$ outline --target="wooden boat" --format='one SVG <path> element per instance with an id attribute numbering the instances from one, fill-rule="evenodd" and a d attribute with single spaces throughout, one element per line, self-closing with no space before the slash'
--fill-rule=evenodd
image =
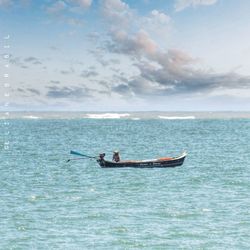
<path id="1" fill-rule="evenodd" d="M 181 166 L 183 163 L 187 155 L 186 151 L 179 156 L 180 157 L 176 157 L 170 158 L 172 157 L 167 157 L 155 159 L 138 161 L 119 161 L 121 162 L 108 161 L 104 159 L 105 154 L 100 154 L 100 156 L 98 160 L 97 161 L 102 168 L 122 168 L 126 167 L 141 168 L 161 168 L 174 167 Z"/>

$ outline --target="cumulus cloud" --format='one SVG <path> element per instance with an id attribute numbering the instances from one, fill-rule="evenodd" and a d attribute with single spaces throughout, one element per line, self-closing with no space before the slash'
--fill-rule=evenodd
<path id="1" fill-rule="evenodd" d="M 121 30 L 126 29 L 127 32 L 134 32 L 135 29 L 142 29 L 146 31 L 154 32 L 157 30 L 161 30 L 161 35 L 167 31 L 171 18 L 165 13 L 161 11 L 154 9 L 146 16 L 142 16 L 138 15 L 136 11 L 130 8 L 128 4 L 120 0 L 103 0 L 101 7 L 104 18 L 109 22 L 111 32 L 112 31 L 117 30 Z"/>
<path id="2" fill-rule="evenodd" d="M 34 65 L 41 65 L 42 63 L 43 62 L 39 59 L 35 57 L 31 56 L 25 58 L 17 57 L 12 57 L 11 55 L 11 59 L 8 61 L 12 64 L 23 69 L 25 69 L 29 68 L 27 64 L 29 64 L 29 66 Z"/>
<path id="3" fill-rule="evenodd" d="M 161 25 L 165 25 L 169 24 L 169 23 L 171 19 L 169 16 L 162 12 L 158 10 L 154 9 L 155 10 L 152 10 L 150 14 L 146 17 L 144 18 L 145 20 L 145 24 L 151 25 L 155 27 Z"/>
<path id="4" fill-rule="evenodd" d="M 144 53 L 149 54 L 154 54 L 157 49 L 157 44 L 151 39 L 147 33 L 143 30 L 138 31 L 135 35 L 130 35 L 123 30 L 117 30 L 109 34 L 112 36 L 112 43 L 108 44 L 108 48 L 111 52 L 122 53 L 129 55 L 132 55 L 137 56 Z"/>
<path id="5" fill-rule="evenodd" d="M 126 84 L 122 84 L 124 83 L 120 84 L 116 86 L 113 87 L 112 90 L 113 91 L 120 94 L 124 96 L 125 94 L 126 96 L 131 94 L 131 90 L 129 86 Z"/>
<path id="6" fill-rule="evenodd" d="M 133 49 L 137 51 L 141 50 L 141 52 L 146 51 L 146 53 L 154 53 L 157 47 L 157 43 L 156 41 L 158 37 L 164 44 L 165 35 L 168 31 L 171 18 L 166 14 L 158 10 L 154 9 L 147 15 L 143 16 L 138 15 L 136 11 L 130 8 L 128 4 L 125 3 L 120 0 L 104 0 L 102 3 L 102 11 L 105 19 L 108 23 L 109 27 L 109 35 L 112 39 L 111 42 L 109 41 L 106 42 L 110 49 L 110 50 L 115 49 L 120 50 L 124 52 L 133 53 Z M 112 45 L 112 40 L 115 41 L 116 45 L 121 41 L 122 42 L 120 47 Z M 156 39 L 152 39 L 152 37 L 156 37 Z"/>
<path id="7" fill-rule="evenodd" d="M 74 100 L 75 99 L 88 98 L 92 96 L 89 93 L 89 89 L 88 89 L 85 87 L 79 87 L 77 86 L 67 87 L 49 86 L 48 89 L 49 89 L 46 95 L 47 97 L 52 98 L 66 98 Z"/>
<path id="8" fill-rule="evenodd" d="M 98 76 L 98 73 L 96 71 L 92 70 L 86 70 L 82 71 L 82 72 L 80 76 L 84 78 L 94 77 Z"/>
<path id="9" fill-rule="evenodd" d="M 181 11 L 191 6 L 194 7 L 201 5 L 212 5 L 216 3 L 218 1 L 216 0 L 176 0 L 175 5 L 175 10 L 177 11 Z"/>
<path id="10" fill-rule="evenodd" d="M 181 51 L 174 49 L 167 52 L 159 51 L 153 54 L 148 54 L 148 58 L 151 61 L 139 61 L 134 65 L 139 69 L 140 73 L 131 80 L 126 81 L 124 80 L 118 85 L 113 88 L 113 91 L 123 95 L 138 95 L 142 96 L 184 94 L 194 94 L 209 93 L 215 90 L 242 89 L 246 89 L 250 87 L 250 77 L 237 74 L 233 72 L 219 73 L 211 72 L 211 70 L 206 69 L 202 69 L 196 66 L 198 60 Z"/>
<path id="11" fill-rule="evenodd" d="M 109 16 L 113 17 L 117 15 L 116 11 L 117 12 L 120 13 L 124 11 L 129 10 L 129 5 L 124 2 L 120 0 L 104 0 L 102 1 L 104 12 Z M 111 14 L 109 13 L 116 13 L 115 15 Z"/>
<path id="12" fill-rule="evenodd" d="M 121 19 L 134 14 L 129 6 L 119 0 L 106 0 L 105 3 L 109 3 L 109 8 L 105 7 L 105 11 L 108 21 L 111 17 L 115 19 L 111 25 L 112 28 L 109 34 L 110 41 L 106 43 L 106 50 L 112 53 L 121 54 L 129 57 L 134 62 L 133 65 L 139 70 L 139 74 L 135 75 L 129 79 L 117 79 L 116 75 L 113 76 L 113 82 L 116 83 L 112 88 L 113 91 L 124 96 L 128 95 L 133 96 L 145 96 L 160 95 L 210 93 L 215 90 L 228 89 L 242 89 L 250 87 L 250 76 L 242 76 L 233 72 L 217 73 L 209 69 L 204 68 L 199 64 L 199 60 L 185 52 L 177 49 L 165 49 L 161 48 L 151 34 L 145 30 L 143 26 L 137 25 L 144 22 L 136 22 L 130 21 L 129 25 L 120 25 L 126 23 Z M 158 23 L 168 23 L 169 19 L 163 14 L 156 10 L 153 10 L 149 17 L 156 18 Z M 192 1 L 193 4 L 210 4 L 215 3 L 215 1 Z M 115 28 L 116 19 L 119 24 Z M 118 8 L 121 11 L 117 13 Z M 115 6 L 112 10 L 111 6 Z M 145 24 L 145 18 L 143 19 Z"/>
<path id="13" fill-rule="evenodd" d="M 38 65 L 43 63 L 38 59 L 38 58 L 31 56 L 30 57 L 24 58 L 24 62 L 29 63 L 33 63 L 31 64 Z"/>
<path id="14" fill-rule="evenodd" d="M 163 96 L 177 94 L 199 94 L 210 93 L 217 90 L 244 89 L 249 89 L 250 85 L 250 76 L 241 76 L 241 75 L 233 72 L 221 73 L 216 73 L 209 71 L 197 69 L 193 68 L 191 58 L 188 62 L 185 60 L 169 60 L 166 54 L 166 59 L 161 62 L 161 58 L 158 62 L 161 63 L 161 68 L 143 63 L 137 65 L 140 70 L 140 74 L 133 79 L 128 81 L 124 81 L 120 84 L 116 86 L 113 90 L 122 95 L 133 95 L 146 96 L 159 95 Z"/>
<path id="15" fill-rule="evenodd" d="M 120 57 L 123 61 L 124 57 L 132 68 L 131 72 L 126 72 L 126 77 L 118 75 L 118 69 L 114 69 L 114 74 L 110 82 L 98 82 L 105 88 L 104 92 L 79 86 L 65 87 L 59 85 L 60 81 L 50 81 L 55 86 L 50 86 L 46 95 L 51 98 L 62 98 L 77 99 L 90 97 L 95 93 L 100 94 L 107 93 L 106 89 L 124 96 L 136 96 L 148 98 L 150 96 L 163 96 L 183 94 L 201 94 L 219 91 L 250 88 L 250 77 L 241 75 L 234 72 L 226 72 L 222 73 L 213 71 L 210 69 L 202 67 L 199 60 L 188 53 L 180 50 L 166 47 L 162 48 L 154 35 L 155 30 L 163 31 L 171 22 L 171 18 L 165 13 L 156 9 L 151 10 L 146 16 L 140 16 L 135 11 L 130 8 L 128 4 L 120 0 L 103 0 L 101 3 L 101 10 L 108 26 L 108 31 L 105 37 L 105 43 L 91 51 L 93 57 L 103 66 L 120 63 L 114 58 Z M 64 0 L 55 2 L 51 7 L 53 13 L 62 11 L 69 6 L 77 5 L 85 8 L 91 6 L 91 1 Z M 191 6 L 216 4 L 216 0 L 178 0 L 175 7 L 177 11 Z M 97 83 L 100 73 L 94 68 L 88 68 L 80 73 L 82 78 L 88 78 L 89 81 Z M 27 57 L 21 61 L 27 64 L 37 64 L 41 63 L 36 57 Z M 90 33 L 89 37 L 91 41 L 100 39 L 104 36 L 98 33 Z M 76 72 L 71 68 L 69 69 L 61 69 L 60 73 L 64 75 L 70 74 Z M 16 64 L 20 63 L 20 58 L 15 58 Z M 121 62 L 120 70 L 124 70 Z"/>
<path id="16" fill-rule="evenodd" d="M 110 20 L 115 20 L 116 24 L 120 24 L 124 25 L 128 24 L 130 19 L 131 19 L 132 15 L 131 11 L 128 5 L 120 0 L 103 0 L 102 3 L 102 11 L 105 17 Z"/>

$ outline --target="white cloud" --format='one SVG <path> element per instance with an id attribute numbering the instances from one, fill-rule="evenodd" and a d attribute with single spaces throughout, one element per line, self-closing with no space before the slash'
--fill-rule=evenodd
<path id="1" fill-rule="evenodd" d="M 157 41 L 159 42 L 159 45 L 166 46 L 170 33 L 172 25 L 172 21 L 170 17 L 166 14 L 158 10 L 154 9 L 147 15 L 142 17 L 138 17 L 139 27 L 142 28 L 148 33 Z"/>
<path id="2" fill-rule="evenodd" d="M 92 0 L 72 0 L 68 2 L 72 2 L 72 3 L 77 5 L 83 8 L 89 8 L 91 6 L 92 2 Z"/>
<path id="3" fill-rule="evenodd" d="M 144 51 L 148 54 L 152 54 L 156 52 L 157 48 L 157 45 L 154 40 L 152 40 L 148 34 L 144 30 L 140 30 L 136 35 L 134 42 L 136 43 L 134 44 L 138 46 L 137 47 Z"/>
<path id="4" fill-rule="evenodd" d="M 216 0 L 176 0 L 175 5 L 175 10 L 178 11 L 182 11 L 182 10 L 191 6 L 194 7 L 201 5 L 212 5 L 216 3 L 218 1 Z"/>
<path id="5" fill-rule="evenodd" d="M 127 11 L 129 8 L 129 6 L 125 3 L 120 0 L 103 0 L 102 3 L 105 13 L 109 15 L 116 12 L 120 12 Z"/>
<path id="6" fill-rule="evenodd" d="M 147 32 L 143 30 L 139 30 L 136 34 L 132 35 L 129 34 L 122 30 L 117 30 L 110 34 L 113 41 L 114 42 L 110 48 L 110 52 L 111 51 L 118 53 L 122 53 L 133 56 L 134 57 L 138 57 L 146 55 L 151 55 L 155 53 L 157 49 L 157 44 L 152 40 Z"/>
<path id="7" fill-rule="evenodd" d="M 112 27 L 116 27 L 120 26 L 120 28 L 128 27 L 128 26 L 132 20 L 133 16 L 133 12 L 132 11 L 127 4 L 119 0 L 103 0 L 101 5 L 102 9 L 102 12 L 105 18 L 110 22 L 111 26 Z"/>
<path id="8" fill-rule="evenodd" d="M 102 12 L 105 19 L 111 32 L 110 33 L 113 37 L 113 38 L 117 39 L 121 36 L 128 41 L 130 47 L 133 42 L 137 48 L 139 43 L 143 46 L 147 45 L 142 43 L 142 39 L 139 38 L 143 36 L 146 40 L 145 43 L 149 42 L 150 37 L 152 47 L 152 42 L 154 43 L 152 37 L 156 41 L 160 41 L 161 45 L 165 46 L 168 35 L 169 34 L 171 18 L 166 14 L 161 11 L 154 9 L 147 15 L 139 15 L 137 11 L 131 8 L 130 8 L 128 4 L 120 0 L 103 0 L 101 6 Z M 156 47 L 155 44 L 153 47 Z"/>
<path id="9" fill-rule="evenodd" d="M 51 14 L 58 13 L 67 10 L 71 12 L 79 12 L 83 8 L 85 9 L 90 7 L 92 3 L 92 0 L 66 0 L 64 1 L 60 0 L 58 1 L 57 1 L 48 7 L 47 8 L 47 12 Z"/>
<path id="10" fill-rule="evenodd" d="M 106 0 L 105 3 L 109 5 L 105 10 L 106 16 L 112 29 L 109 35 L 110 41 L 106 47 L 107 51 L 126 56 L 132 60 L 132 65 L 139 70 L 128 80 L 121 80 L 119 84 L 114 80 L 113 91 L 118 93 L 123 96 L 142 96 L 147 98 L 150 95 L 160 95 L 164 96 L 178 94 L 207 94 L 214 90 L 221 89 L 225 90 L 235 88 L 241 89 L 248 88 L 250 83 L 250 76 L 242 76 L 233 72 L 219 73 L 213 72 L 199 64 L 200 60 L 196 59 L 187 53 L 177 49 L 171 49 L 167 47 L 161 48 L 160 41 L 155 34 L 154 30 L 160 30 L 161 34 L 158 38 L 162 38 L 164 31 L 168 31 L 163 27 L 167 27 L 170 19 L 167 15 L 157 10 L 153 10 L 148 16 L 140 16 L 126 5 L 119 0 Z M 206 0 L 186 1 L 186 5 L 212 4 L 216 2 L 215 0 L 205 1 Z M 184 3 L 184 1 L 178 1 Z"/>
<path id="11" fill-rule="evenodd" d="M 162 24 L 168 24 L 170 20 L 170 17 L 162 12 L 160 12 L 157 10 L 153 10 L 151 13 L 151 18 L 154 22 Z"/>
<path id="12" fill-rule="evenodd" d="M 53 13 L 57 13 L 62 11 L 66 9 L 67 6 L 65 2 L 63 1 L 58 1 L 56 2 L 47 8 L 47 12 L 53 14 Z"/>
<path id="13" fill-rule="evenodd" d="M 168 15 L 160 11 L 155 9 L 151 11 L 148 15 L 144 16 L 139 16 L 136 10 L 130 8 L 128 4 L 120 0 L 103 0 L 101 5 L 104 16 L 110 23 L 111 28 L 126 29 L 132 31 L 143 29 L 150 33 L 152 31 L 156 32 L 156 30 L 161 30 L 161 35 L 166 32 L 166 29 L 171 19 Z"/>

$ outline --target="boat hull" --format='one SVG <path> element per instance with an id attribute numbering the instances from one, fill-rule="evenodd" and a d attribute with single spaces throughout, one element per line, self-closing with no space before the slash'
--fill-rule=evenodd
<path id="1" fill-rule="evenodd" d="M 186 155 L 186 153 L 184 153 L 179 157 L 178 157 L 166 160 L 162 160 L 142 161 L 127 161 L 115 162 L 103 160 L 97 160 L 97 161 L 102 168 L 123 168 L 127 167 L 136 168 L 162 168 L 175 167 L 183 165 Z"/>

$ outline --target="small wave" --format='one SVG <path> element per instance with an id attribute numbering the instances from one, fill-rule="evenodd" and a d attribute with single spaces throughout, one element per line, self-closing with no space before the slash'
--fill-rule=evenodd
<path id="1" fill-rule="evenodd" d="M 31 201 L 35 201 L 37 198 L 37 196 L 36 195 L 32 195 L 30 198 Z"/>
<path id="2" fill-rule="evenodd" d="M 212 209 L 204 208 L 201 210 L 204 212 L 210 212 L 211 210 Z"/>
<path id="3" fill-rule="evenodd" d="M 131 118 L 131 120 L 141 120 L 141 118 L 140 118 L 134 117 L 136 118 Z"/>
<path id="4" fill-rule="evenodd" d="M 104 114 L 87 114 L 87 118 L 96 119 L 117 119 L 124 118 L 130 116 L 130 114 L 124 113 L 126 114 L 112 113 L 106 113 Z"/>
<path id="5" fill-rule="evenodd" d="M 159 116 L 157 117 L 161 119 L 172 120 L 182 120 L 191 119 L 195 119 L 195 116 L 181 116 L 183 117 L 179 116 Z"/>
<path id="6" fill-rule="evenodd" d="M 39 119 L 40 117 L 29 115 L 31 116 L 24 116 L 21 118 L 26 119 Z"/>

